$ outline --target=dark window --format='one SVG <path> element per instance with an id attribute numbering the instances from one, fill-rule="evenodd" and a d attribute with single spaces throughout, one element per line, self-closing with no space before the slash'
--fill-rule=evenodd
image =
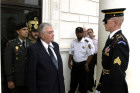
<path id="1" fill-rule="evenodd" d="M 40 1 L 38 0 L 1 0 L 2 2 L 11 3 L 21 4 L 25 4 L 38 5 L 40 4 Z"/>
<path id="2" fill-rule="evenodd" d="M 39 21 L 39 23 L 41 23 L 42 17 L 41 13 L 42 11 L 42 0 L 1 0 L 1 59 L 2 57 L 1 62 L 1 66 L 2 64 L 1 68 L 2 78 L 1 77 L 2 81 L 2 93 L 6 93 L 3 91 L 7 91 L 6 90 L 3 85 L 4 80 L 5 80 L 4 76 L 3 65 L 3 57 L 4 49 L 6 45 L 7 41 L 13 39 L 17 37 L 17 34 L 15 30 L 15 26 L 20 23 L 25 22 L 27 22 L 30 15 L 28 15 L 32 13 L 34 14 L 38 17 Z"/>
<path id="3" fill-rule="evenodd" d="M 8 39 L 6 40 L 14 39 L 16 36 L 15 25 L 22 22 L 27 22 L 29 17 L 28 14 L 32 12 L 38 17 L 39 21 L 40 24 L 41 22 L 41 9 L 42 11 L 41 7 L 42 9 L 41 2 L 42 4 L 41 0 L 2 0 L 1 9 L 1 29 L 2 33 L 1 31 L 2 40 L 5 39 L 3 40 Z"/>

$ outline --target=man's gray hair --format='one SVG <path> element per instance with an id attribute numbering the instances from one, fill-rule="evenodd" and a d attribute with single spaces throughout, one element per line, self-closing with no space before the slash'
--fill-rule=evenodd
<path id="1" fill-rule="evenodd" d="M 40 37 L 40 34 L 44 34 L 45 33 L 45 29 L 49 27 L 52 27 L 52 25 L 48 23 L 42 23 L 39 25 L 38 32 Z"/>

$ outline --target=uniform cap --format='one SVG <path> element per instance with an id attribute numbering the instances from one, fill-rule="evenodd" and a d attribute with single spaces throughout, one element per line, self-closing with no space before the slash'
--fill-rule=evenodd
<path id="1" fill-rule="evenodd" d="M 105 13 L 105 18 L 104 16 L 103 22 L 104 22 L 113 17 L 119 17 L 124 16 L 124 10 L 126 10 L 126 8 L 117 8 L 115 9 L 109 9 L 101 10 L 102 13 Z"/>
<path id="2" fill-rule="evenodd" d="M 17 30 L 19 30 L 24 27 L 28 27 L 28 25 L 25 21 L 24 23 L 17 24 L 16 29 Z"/>
<path id="3" fill-rule="evenodd" d="M 81 27 L 77 27 L 76 29 L 76 33 L 82 33 L 83 32 L 83 28 Z"/>

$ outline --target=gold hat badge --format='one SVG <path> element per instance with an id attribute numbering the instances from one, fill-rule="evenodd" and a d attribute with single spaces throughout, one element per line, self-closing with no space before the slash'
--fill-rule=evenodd
<path id="1" fill-rule="evenodd" d="M 17 52 L 19 48 L 19 47 L 17 45 L 15 48 Z"/>
<path id="2" fill-rule="evenodd" d="M 38 29 L 38 23 L 39 25 L 38 18 L 36 17 L 34 17 L 34 20 L 30 20 L 28 23 L 29 32 L 30 31 L 33 29 L 35 30 Z"/>

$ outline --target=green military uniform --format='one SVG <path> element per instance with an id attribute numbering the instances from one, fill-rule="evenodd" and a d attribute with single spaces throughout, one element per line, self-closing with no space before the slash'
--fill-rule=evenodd
<path id="1" fill-rule="evenodd" d="M 25 68 L 27 57 L 26 58 L 27 52 L 27 48 L 30 47 L 28 46 L 32 44 L 30 40 L 28 39 L 26 39 L 26 47 L 22 45 L 22 44 L 19 39 L 20 38 L 15 38 L 17 39 L 11 40 L 7 43 L 7 47 L 5 48 L 4 57 L 4 64 L 5 72 L 7 80 L 8 81 L 13 81 L 15 85 L 15 87 L 18 86 L 25 86 Z"/>

